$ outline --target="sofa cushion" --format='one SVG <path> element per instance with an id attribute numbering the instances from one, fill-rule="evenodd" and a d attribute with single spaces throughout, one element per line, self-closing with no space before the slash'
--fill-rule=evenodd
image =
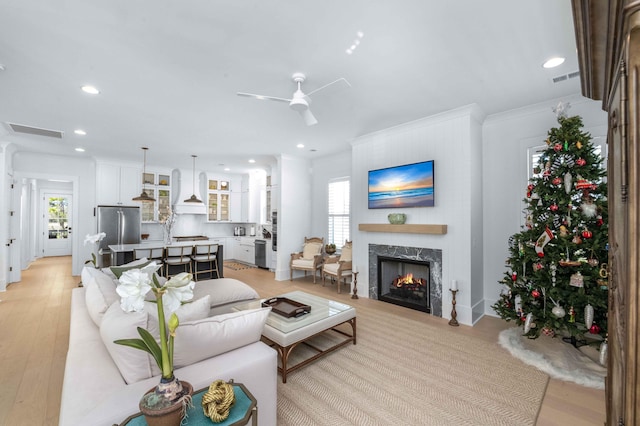
<path id="1" fill-rule="evenodd" d="M 259 298 L 258 294 L 253 288 L 239 280 L 230 278 L 220 278 L 200 281 L 197 281 L 193 289 L 194 299 L 198 299 L 208 295 L 210 296 L 210 303 L 212 308 L 218 306 L 240 301 L 251 300 Z"/>
<path id="2" fill-rule="evenodd" d="M 315 256 L 321 254 L 322 248 L 322 243 L 316 242 L 312 242 L 308 243 L 305 243 L 304 245 L 302 257 L 305 259 L 309 260 L 313 260 Z"/>
<path id="3" fill-rule="evenodd" d="M 130 384 L 160 374 L 160 370 L 151 355 L 144 351 L 127 346 L 114 343 L 114 340 L 136 338 L 140 338 L 137 327 L 144 328 L 155 336 L 159 335 L 157 321 L 150 320 L 148 312 L 123 312 L 118 301 L 111 305 L 104 314 L 100 328 L 100 334 L 103 342 L 126 383 Z"/>
<path id="4" fill-rule="evenodd" d="M 126 264 L 121 265 L 117 266 L 111 266 L 110 269 L 113 274 L 119 279 L 122 274 L 126 271 L 132 269 L 139 269 L 151 263 L 154 260 L 149 260 L 146 258 L 140 258 L 142 259 L 135 260 Z"/>
<path id="5" fill-rule="evenodd" d="M 178 317 L 180 324 L 190 321 L 200 320 L 208 317 L 210 306 L 210 296 L 206 294 L 206 296 L 184 304 L 179 307 L 175 312 Z M 158 321 L 158 317 L 157 304 L 149 301 L 145 301 L 145 309 L 153 320 Z M 165 313 L 165 322 L 168 323 L 170 316 Z"/>
<path id="6" fill-rule="evenodd" d="M 308 259 L 301 258 L 299 259 L 294 259 L 291 263 L 294 268 L 299 269 L 308 269 L 312 270 L 314 267 L 314 260 L 312 259 L 308 260 Z"/>
<path id="7" fill-rule="evenodd" d="M 95 268 L 85 267 L 83 271 L 83 277 L 87 276 L 89 279 L 83 278 L 83 285 L 86 289 L 85 294 L 85 303 L 90 316 L 96 325 L 100 326 L 104 314 L 110 305 L 119 300 L 119 296 L 116 292 L 117 281 Z"/>
<path id="8" fill-rule="evenodd" d="M 260 308 L 258 309 L 248 310 L 219 315 L 200 320 L 183 323 L 177 328 L 174 343 L 174 367 L 179 368 L 235 349 L 259 341 L 268 315 L 272 308 Z"/>

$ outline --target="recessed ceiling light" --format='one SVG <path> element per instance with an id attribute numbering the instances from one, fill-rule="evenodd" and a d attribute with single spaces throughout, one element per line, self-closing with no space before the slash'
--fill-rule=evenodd
<path id="1" fill-rule="evenodd" d="M 225 171 L 230 171 L 230 168 L 229 167 L 225 167 L 224 170 Z"/>
<path id="2" fill-rule="evenodd" d="M 250 163 L 254 163 L 257 162 L 253 159 L 249 159 L 248 162 Z"/>
<path id="3" fill-rule="evenodd" d="M 561 57 L 555 57 L 548 59 L 543 65 L 544 68 L 553 68 L 558 66 L 562 64 L 565 60 L 565 58 Z"/>
<path id="4" fill-rule="evenodd" d="M 99 94 L 100 92 L 96 87 L 89 85 L 84 85 L 83 87 L 82 85 L 82 89 L 85 93 L 92 94 Z"/>
<path id="5" fill-rule="evenodd" d="M 75 147 L 75 151 L 80 152 L 85 152 L 85 149 L 81 147 L 77 147 L 76 149 Z"/>
<path id="6" fill-rule="evenodd" d="M 4 71 L 6 69 L 4 65 L 2 64 L 0 64 L 0 71 Z"/>
<path id="7" fill-rule="evenodd" d="M 299 148 L 304 148 L 304 144 L 300 143 L 296 145 L 298 149 Z"/>
<path id="8" fill-rule="evenodd" d="M 81 129 L 78 129 L 74 130 L 74 132 L 75 134 L 83 136 L 86 135 L 86 131 L 85 131 Z"/>

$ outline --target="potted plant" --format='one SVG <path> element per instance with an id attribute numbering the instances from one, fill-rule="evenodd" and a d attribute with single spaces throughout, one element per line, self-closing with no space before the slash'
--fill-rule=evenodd
<path id="1" fill-rule="evenodd" d="M 334 243 L 330 243 L 325 245 L 325 252 L 330 255 L 335 253 L 336 251 L 336 246 Z"/>
<path id="2" fill-rule="evenodd" d="M 123 339 L 114 341 L 114 343 L 128 346 L 148 352 L 155 360 L 162 373 L 160 383 L 142 397 L 139 406 L 149 425 L 158 424 L 174 424 L 179 425 L 186 410 L 191 403 L 192 386 L 187 382 L 178 380 L 173 373 L 174 336 L 179 323 L 178 318 L 174 312 L 182 303 L 193 298 L 193 288 L 195 284 L 192 280 L 192 274 L 181 273 L 161 284 L 155 272 L 161 267 L 153 262 L 142 268 L 125 271 L 121 276 L 116 290 L 121 299 L 121 308 L 127 312 L 139 312 L 144 310 L 145 295 L 150 291 L 154 292 L 158 315 L 159 337 L 140 327 L 137 329 L 141 339 Z M 175 419 L 170 423 L 157 423 L 157 419 L 167 415 Z M 165 323 L 165 313 L 170 315 L 169 323 Z"/>

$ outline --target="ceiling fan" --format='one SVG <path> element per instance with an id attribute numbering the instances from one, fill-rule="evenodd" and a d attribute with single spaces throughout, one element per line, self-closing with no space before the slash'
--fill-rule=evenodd
<path id="1" fill-rule="evenodd" d="M 345 78 L 341 78 L 325 85 L 306 94 L 302 91 L 301 86 L 307 77 L 302 73 L 294 73 L 292 79 L 297 85 L 297 89 L 293 94 L 292 98 L 288 99 L 284 98 L 240 92 L 236 95 L 250 97 L 263 100 L 270 100 L 289 103 L 289 107 L 294 110 L 299 112 L 307 126 L 311 126 L 317 124 L 317 120 L 309 109 L 311 102 L 310 96 L 332 85 L 339 83 L 347 87 L 351 87 L 350 83 Z"/>

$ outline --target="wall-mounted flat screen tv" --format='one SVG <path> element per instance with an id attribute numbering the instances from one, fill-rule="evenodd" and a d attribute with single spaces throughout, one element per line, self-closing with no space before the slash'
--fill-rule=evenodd
<path id="1" fill-rule="evenodd" d="M 434 207 L 434 160 L 368 171 L 368 209 L 389 208 L 420 207 Z"/>

